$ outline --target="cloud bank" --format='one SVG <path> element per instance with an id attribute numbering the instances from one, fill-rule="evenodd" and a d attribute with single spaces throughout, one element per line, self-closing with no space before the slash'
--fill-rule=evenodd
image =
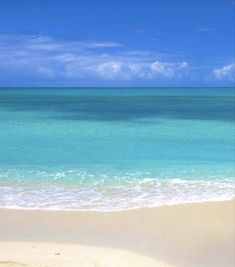
<path id="1" fill-rule="evenodd" d="M 87 40 L 70 40 L 56 39 L 49 36 L 29 35 L 14 35 L 0 34 L 0 84 L 8 84 L 13 81 L 17 85 L 25 82 L 30 85 L 35 82 L 35 84 L 55 84 L 59 84 L 70 82 L 75 85 L 91 84 L 95 86 L 105 84 L 117 85 L 122 84 L 141 84 L 164 85 L 168 84 L 173 85 L 184 85 L 190 82 L 199 81 L 202 85 L 206 80 L 215 85 L 221 82 L 230 85 L 235 81 L 235 62 L 218 68 L 202 66 L 196 66 L 183 60 L 179 61 L 176 58 L 166 54 L 157 54 L 154 52 L 143 50 L 129 50 L 122 44 L 108 40 L 95 41 Z"/>
<path id="2" fill-rule="evenodd" d="M 213 71 L 213 76 L 216 78 L 214 79 L 221 80 L 226 80 L 235 81 L 235 63 L 231 63 L 233 64 L 226 65 L 220 68 L 215 68 Z"/>
<path id="3" fill-rule="evenodd" d="M 48 36 L 26 35 L 8 35 L 0 34 L 0 70 L 2 75 L 13 75 L 17 78 L 45 80 L 86 80 L 90 79 L 107 80 L 123 80 L 123 81 L 136 79 L 147 80 L 160 80 L 181 79 L 187 75 L 189 66 L 187 62 L 172 62 L 160 60 L 157 56 L 150 52 L 146 51 L 132 51 L 126 50 L 122 44 L 111 41 L 72 41 L 58 40 Z"/>

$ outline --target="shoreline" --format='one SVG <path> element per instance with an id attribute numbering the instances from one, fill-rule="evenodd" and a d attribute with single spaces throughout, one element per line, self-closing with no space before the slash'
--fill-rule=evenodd
<path id="1" fill-rule="evenodd" d="M 234 257 L 233 246 L 235 239 L 234 219 L 235 211 L 235 199 L 227 201 L 222 201 L 168 205 L 155 207 L 118 211 L 101 212 L 97 211 L 71 211 L 14 209 L 0 208 L 0 252 L 0 266 L 28 266 L 32 267 L 45 266 L 53 267 L 66 266 L 99 266 L 103 267 L 124 266 L 130 267 L 159 266 L 196 266 L 224 266 L 229 267 L 234 265 Z"/>
<path id="2" fill-rule="evenodd" d="M 69 208 L 41 208 L 21 207 L 1 207 L 0 205 L 0 213 L 1 211 L 2 210 L 10 210 L 19 211 L 17 210 L 26 211 L 39 211 L 66 212 L 89 212 L 106 213 L 110 213 L 121 212 L 138 210 L 147 209 L 152 209 L 161 207 L 178 206 L 192 204 L 192 205 L 197 204 L 207 204 L 211 203 L 235 201 L 235 195 L 234 197 L 222 199 L 214 200 L 216 199 L 210 200 L 194 201 L 178 202 L 174 203 L 158 204 L 151 206 L 135 207 L 119 209 L 102 210 L 94 209 L 81 209 L 73 208 L 75 209 Z"/>

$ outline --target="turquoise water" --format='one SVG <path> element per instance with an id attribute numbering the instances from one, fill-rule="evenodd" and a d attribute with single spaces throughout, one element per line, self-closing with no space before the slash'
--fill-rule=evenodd
<path id="1" fill-rule="evenodd" d="M 178 203 L 228 199 L 234 197 L 235 157 L 235 143 L 234 139 L 235 129 L 235 88 L 121 88 L 72 89 L 20 88 L 16 89 L 0 88 L 0 207 L 93 210 L 113 210 Z"/>

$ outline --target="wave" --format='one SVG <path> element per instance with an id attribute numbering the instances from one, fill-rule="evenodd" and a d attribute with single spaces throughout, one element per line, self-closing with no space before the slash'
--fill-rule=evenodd
<path id="1" fill-rule="evenodd" d="M 18 183 L 12 184 L 0 182 L 0 208 L 7 208 L 41 209 L 58 210 L 80 210 L 103 211 L 110 211 L 131 209 L 164 205 L 169 205 L 183 203 L 211 201 L 227 200 L 235 197 L 235 186 L 233 178 L 219 179 L 204 179 L 197 180 L 181 179 L 177 178 L 173 179 L 163 179 L 148 177 L 138 178 L 130 177 L 131 176 L 112 180 L 106 179 L 99 179 L 88 182 L 85 180 L 80 180 L 80 182 L 75 184 L 70 183 L 68 184 L 44 183 Z"/>

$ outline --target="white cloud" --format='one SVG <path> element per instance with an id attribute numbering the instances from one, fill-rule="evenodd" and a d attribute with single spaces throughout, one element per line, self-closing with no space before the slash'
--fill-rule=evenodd
<path id="1" fill-rule="evenodd" d="M 160 62 L 158 61 L 156 61 L 152 63 L 150 67 L 151 70 L 153 75 L 160 76 L 164 76 L 169 78 L 174 77 L 176 69 L 174 65 Z"/>
<path id="2" fill-rule="evenodd" d="M 167 62 L 157 60 L 157 56 L 148 51 L 125 51 L 121 44 L 111 41 L 72 41 L 56 40 L 48 36 L 22 35 L 0 35 L 0 41 L 4 44 L 0 46 L 0 71 L 11 73 L 13 69 L 22 76 L 36 75 L 38 77 L 50 79 L 63 79 L 67 80 L 80 79 L 88 79 L 97 78 L 107 80 L 153 79 L 179 79 L 187 73 L 188 62 Z"/>
<path id="3" fill-rule="evenodd" d="M 183 62 L 178 66 L 183 69 L 189 68 L 188 67 L 188 63 L 187 62 Z"/>
<path id="4" fill-rule="evenodd" d="M 177 77 L 179 78 L 188 67 L 188 63 L 184 62 L 178 64 L 159 62 L 160 61 L 156 61 L 152 63 L 150 67 L 152 72 L 151 71 L 150 75 L 157 76 L 162 76 L 168 78 L 173 78 Z"/>
<path id="5" fill-rule="evenodd" d="M 92 48 L 108 48 L 121 47 L 122 45 L 116 42 L 112 42 L 108 41 L 110 42 L 87 42 L 86 45 L 87 47 Z"/>
<path id="6" fill-rule="evenodd" d="M 218 80 L 222 80 L 227 79 L 225 80 L 235 81 L 235 63 L 233 63 L 228 65 L 227 65 L 220 68 L 216 68 L 213 70 L 213 74 L 214 78 Z"/>
<path id="7" fill-rule="evenodd" d="M 55 51 L 59 51 L 65 48 L 64 47 L 64 46 L 60 44 L 48 43 L 37 43 L 35 44 L 30 44 L 28 47 L 28 49 L 37 50 L 42 50 Z"/>
<path id="8" fill-rule="evenodd" d="M 91 68 L 95 74 L 106 79 L 122 79 L 126 80 L 131 79 L 158 79 L 164 78 L 168 79 L 175 78 L 180 78 L 180 76 L 185 71 L 180 67 L 183 63 L 178 64 L 172 63 L 166 63 L 158 61 L 151 62 L 133 61 L 125 60 L 125 58 L 119 58 L 119 61 L 107 61 L 103 63 L 95 65 Z"/>
<path id="9" fill-rule="evenodd" d="M 99 65 L 97 69 L 97 73 L 104 77 L 105 78 L 114 78 L 121 72 L 122 68 L 122 63 L 117 61 L 113 61 L 109 62 L 106 62 Z"/>

